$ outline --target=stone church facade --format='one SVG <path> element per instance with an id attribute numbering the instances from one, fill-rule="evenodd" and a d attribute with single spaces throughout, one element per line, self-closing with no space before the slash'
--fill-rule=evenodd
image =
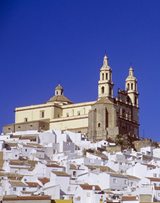
<path id="1" fill-rule="evenodd" d="M 62 86 L 58 85 L 55 89 L 55 94 L 45 103 L 37 105 L 33 105 L 24 107 L 19 107 L 15 109 L 15 123 L 10 125 L 4 126 L 3 131 L 6 132 L 28 130 L 32 130 L 36 129 L 41 130 L 53 129 L 66 130 L 83 133 L 87 135 L 89 139 L 93 140 L 100 140 L 109 138 L 115 138 L 118 134 L 131 136 L 135 138 L 139 138 L 139 112 L 138 99 L 137 80 L 134 75 L 134 71 L 132 67 L 129 70 L 129 74 L 125 82 L 125 90 L 118 90 L 117 98 L 113 96 L 113 91 L 112 70 L 109 65 L 107 56 L 105 55 L 103 60 L 103 64 L 100 70 L 100 78 L 98 84 L 98 99 L 95 101 L 79 103 L 74 104 L 71 100 L 64 96 L 64 90 Z"/>

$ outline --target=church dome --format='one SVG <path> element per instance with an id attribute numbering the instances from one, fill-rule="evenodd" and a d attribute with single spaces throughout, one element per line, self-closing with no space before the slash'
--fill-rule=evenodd
<path id="1" fill-rule="evenodd" d="M 71 104 L 74 102 L 71 102 L 68 98 L 63 95 L 64 91 L 63 87 L 59 84 L 60 85 L 56 86 L 55 91 L 55 95 L 51 97 L 48 101 L 49 102 L 54 102 L 64 104 Z"/>
<path id="2" fill-rule="evenodd" d="M 55 90 L 63 90 L 63 88 L 59 83 L 58 86 L 56 86 Z"/>

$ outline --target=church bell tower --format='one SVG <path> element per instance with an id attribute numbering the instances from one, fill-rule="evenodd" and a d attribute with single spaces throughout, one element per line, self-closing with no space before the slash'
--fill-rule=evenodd
<path id="1" fill-rule="evenodd" d="M 129 70 L 129 74 L 127 78 L 126 79 L 126 83 L 125 87 L 126 86 L 125 88 L 128 94 L 128 95 L 130 98 L 133 106 L 138 107 L 138 97 L 139 93 L 138 95 L 137 84 L 137 80 L 135 76 L 134 75 L 134 71 L 132 67 L 130 67 Z"/>
<path id="2" fill-rule="evenodd" d="M 108 64 L 108 58 L 105 54 L 103 61 L 103 64 L 100 70 L 100 79 L 98 83 L 98 99 L 102 98 L 103 97 L 108 97 L 112 98 L 113 96 L 113 87 L 114 85 L 112 81 L 112 71 L 109 65 Z"/>

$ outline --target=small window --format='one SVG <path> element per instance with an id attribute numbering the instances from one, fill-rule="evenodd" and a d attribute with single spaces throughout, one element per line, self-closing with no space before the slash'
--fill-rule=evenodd
<path id="1" fill-rule="evenodd" d="M 25 189 L 27 188 L 23 188 L 23 191 L 27 190 Z"/>
<path id="2" fill-rule="evenodd" d="M 21 127 L 22 126 L 18 126 L 19 130 Z"/>
<path id="3" fill-rule="evenodd" d="M 79 112 L 78 110 L 77 115 L 80 115 L 80 111 Z"/>
<path id="4" fill-rule="evenodd" d="M 28 122 L 28 118 L 26 116 L 24 119 L 24 122 Z"/>
<path id="5" fill-rule="evenodd" d="M 44 118 L 45 116 L 45 112 L 44 111 L 40 111 L 40 118 Z"/>
<path id="6" fill-rule="evenodd" d="M 27 149 L 24 150 L 27 152 Z"/>
<path id="7" fill-rule="evenodd" d="M 102 94 L 104 94 L 104 86 L 102 86 L 101 91 Z"/>
<path id="8" fill-rule="evenodd" d="M 11 130 L 11 128 L 8 128 L 8 130 Z"/>
<path id="9" fill-rule="evenodd" d="M 124 182 L 126 186 L 128 181 L 126 179 Z"/>
<path id="10" fill-rule="evenodd" d="M 104 80 L 104 73 L 102 73 L 102 80 Z"/>
<path id="11" fill-rule="evenodd" d="M 108 73 L 106 73 L 106 80 L 108 80 Z"/>
<path id="12" fill-rule="evenodd" d="M 16 187 L 13 187 L 13 191 L 16 191 Z"/>
<path id="13" fill-rule="evenodd" d="M 113 180 L 113 183 L 117 183 L 117 179 L 115 177 Z"/>
<path id="14" fill-rule="evenodd" d="M 102 124 L 98 123 L 98 127 L 102 126 L 100 125 Z"/>
<path id="15" fill-rule="evenodd" d="M 76 176 L 76 171 L 73 171 L 73 176 Z"/>
<path id="16" fill-rule="evenodd" d="M 69 117 L 69 113 L 67 113 L 66 116 Z"/>
<path id="17" fill-rule="evenodd" d="M 127 90 L 130 90 L 130 86 L 128 82 L 127 86 Z"/>
<path id="18" fill-rule="evenodd" d="M 131 83 L 131 90 L 133 90 L 133 83 Z"/>

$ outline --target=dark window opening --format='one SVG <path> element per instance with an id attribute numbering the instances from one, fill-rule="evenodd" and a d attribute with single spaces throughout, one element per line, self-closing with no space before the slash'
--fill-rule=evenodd
<path id="1" fill-rule="evenodd" d="M 108 73 L 106 73 L 106 80 L 108 80 Z"/>
<path id="2" fill-rule="evenodd" d="M 129 82 L 127 85 L 127 90 L 131 89 L 130 88 Z"/>
<path id="3" fill-rule="evenodd" d="M 101 88 L 101 93 L 104 94 L 104 87 Z"/>
<path id="4" fill-rule="evenodd" d="M 102 80 L 104 80 L 104 73 L 102 73 Z"/>
<path id="5" fill-rule="evenodd" d="M 133 90 L 133 83 L 131 83 L 131 90 Z"/>
<path id="6" fill-rule="evenodd" d="M 40 111 L 40 118 L 44 118 L 45 114 L 45 112 L 44 111 Z"/>
<path id="7" fill-rule="evenodd" d="M 27 116 L 25 119 L 24 117 L 24 122 L 27 122 L 28 120 Z"/>
<path id="8" fill-rule="evenodd" d="M 108 112 L 106 108 L 105 113 L 105 124 L 106 124 L 105 126 L 107 129 L 108 125 Z"/>

